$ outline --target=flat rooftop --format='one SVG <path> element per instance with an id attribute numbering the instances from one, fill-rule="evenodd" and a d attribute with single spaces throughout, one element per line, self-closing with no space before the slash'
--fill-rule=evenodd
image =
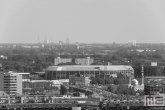
<path id="1" fill-rule="evenodd" d="M 127 65 L 87 65 L 89 66 L 85 65 L 65 65 L 63 66 L 50 66 L 45 70 L 48 71 L 111 71 L 124 70 L 122 71 L 127 70 L 133 70 L 133 68 L 131 66 Z"/>

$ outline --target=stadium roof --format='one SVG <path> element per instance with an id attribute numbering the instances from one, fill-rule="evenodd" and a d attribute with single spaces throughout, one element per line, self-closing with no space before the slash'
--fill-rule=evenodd
<path id="1" fill-rule="evenodd" d="M 127 65 L 91 65 L 87 66 L 81 65 L 66 65 L 68 66 L 64 65 L 66 66 L 50 66 L 45 70 L 48 71 L 109 71 L 124 70 L 130 70 L 128 69 L 132 70 L 133 68 L 131 66 Z"/>

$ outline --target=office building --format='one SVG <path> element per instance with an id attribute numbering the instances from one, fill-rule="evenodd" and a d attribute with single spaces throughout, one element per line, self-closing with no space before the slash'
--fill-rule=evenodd
<path id="1" fill-rule="evenodd" d="M 61 63 L 68 63 L 72 62 L 72 58 L 62 58 L 58 57 L 54 59 L 54 65 L 57 65 Z"/>
<path id="2" fill-rule="evenodd" d="M 19 95 L 22 95 L 22 75 L 20 75 L 17 73 L 3 73 L 5 74 L 0 74 L 0 91 L 4 91 L 5 92 L 9 95 L 15 95 L 13 96 L 17 95 L 15 96 Z"/>
<path id="3" fill-rule="evenodd" d="M 92 65 L 90 64 L 94 63 L 94 59 L 92 59 L 89 57 L 85 58 L 77 58 L 75 59 L 75 63 L 79 65 Z"/>
<path id="4" fill-rule="evenodd" d="M 71 63 L 72 62 L 78 65 L 91 65 L 94 61 L 95 60 L 89 57 L 85 58 L 74 58 L 76 59 L 70 58 L 62 58 L 58 57 L 54 59 L 54 65 L 57 65 L 61 63 Z"/>

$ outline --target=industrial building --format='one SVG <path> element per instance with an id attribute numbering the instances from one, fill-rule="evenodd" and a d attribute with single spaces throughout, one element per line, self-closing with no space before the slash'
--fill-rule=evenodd
<path id="1" fill-rule="evenodd" d="M 9 95 L 15 95 L 13 96 L 18 95 L 22 95 L 22 75 L 20 75 L 17 73 L 3 73 L 5 74 L 0 74 L 0 91 L 4 91 L 5 92 Z"/>
<path id="2" fill-rule="evenodd" d="M 97 77 L 95 76 L 104 77 L 109 77 L 116 76 L 113 74 L 116 74 L 117 77 L 118 74 L 122 74 L 124 78 L 125 77 L 129 77 L 130 75 L 134 75 L 134 70 L 131 66 L 125 65 L 87 65 L 89 66 L 83 65 L 69 65 L 65 66 L 49 66 L 45 71 L 45 80 L 50 80 L 65 79 L 69 79 L 69 75 L 76 75 L 78 72 L 81 76 L 82 75 L 86 77 Z"/>

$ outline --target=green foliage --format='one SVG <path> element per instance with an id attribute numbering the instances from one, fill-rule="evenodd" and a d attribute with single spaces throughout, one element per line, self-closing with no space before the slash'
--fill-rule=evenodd
<path id="1" fill-rule="evenodd" d="M 117 91 L 118 86 L 116 85 L 109 85 L 107 89 L 107 91 L 114 93 L 118 92 Z"/>
<path id="2" fill-rule="evenodd" d="M 8 71 L 12 71 L 10 70 L 21 72 L 34 72 L 43 71 L 44 68 L 45 70 L 48 66 L 52 66 L 53 64 L 53 59 L 51 56 L 50 58 L 46 56 L 34 55 L 12 55 L 8 57 L 8 60 L 6 60 L 2 61 L 2 64 L 5 70 Z M 46 60 L 47 58 L 47 62 Z"/>
<path id="3" fill-rule="evenodd" d="M 97 78 L 91 78 L 91 83 L 94 84 L 102 84 L 100 85 L 109 84 L 114 84 L 114 78 L 107 77 L 105 78 L 95 77 Z"/>
<path id="4" fill-rule="evenodd" d="M 6 71 L 13 70 L 20 72 L 31 72 L 42 71 L 48 67 L 49 66 L 53 65 L 54 59 L 56 57 L 60 55 L 61 58 L 84 58 L 89 56 L 90 57 L 95 59 L 95 61 L 93 64 L 101 65 L 106 64 L 109 62 L 113 65 L 130 65 L 134 68 L 135 72 L 135 77 L 141 77 L 141 68 L 142 62 L 144 65 L 144 73 L 146 76 L 161 75 L 165 75 L 165 71 L 161 71 L 161 68 L 155 68 L 150 66 L 151 61 L 152 62 L 159 62 L 157 63 L 162 65 L 160 66 L 165 66 L 165 57 L 164 53 L 165 53 L 164 45 L 154 45 L 140 44 L 141 46 L 134 47 L 120 46 L 119 45 L 114 43 L 115 44 L 110 45 L 98 44 L 93 44 L 89 47 L 85 43 L 84 48 L 80 48 L 78 51 L 75 46 L 76 45 L 64 46 L 63 46 L 62 50 L 61 47 L 56 45 L 45 45 L 45 43 L 43 48 L 40 44 L 36 44 L 40 46 L 41 47 L 36 49 L 32 48 L 23 48 L 19 45 L 13 48 L 8 48 L 5 44 L 4 48 L 0 48 L 0 54 L 5 55 L 9 58 L 5 60 L 0 59 L 0 61 Z M 92 83 L 94 84 L 99 83 L 106 84 L 111 83 L 107 80 L 101 81 L 98 78 L 97 82 L 95 79 Z M 146 51 L 146 49 L 156 50 L 155 52 L 150 51 Z M 144 50 L 144 52 L 139 52 L 135 50 Z M 69 63 L 72 65 L 74 64 Z"/>

